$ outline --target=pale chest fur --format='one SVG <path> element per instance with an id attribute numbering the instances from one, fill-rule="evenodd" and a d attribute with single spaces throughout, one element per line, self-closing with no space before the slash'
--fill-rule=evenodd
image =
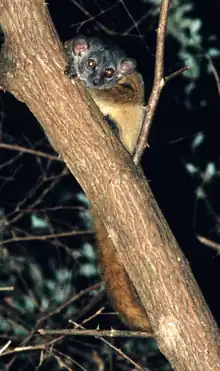
<path id="1" fill-rule="evenodd" d="M 125 77 L 117 84 L 113 88 L 104 90 L 92 89 L 87 89 L 98 106 L 103 115 L 108 116 L 113 120 L 118 127 L 120 139 L 129 152 L 132 153 L 135 147 L 140 131 L 143 119 L 144 109 L 143 111 L 144 93 L 144 89 L 141 75 L 136 72 L 131 75 Z"/>

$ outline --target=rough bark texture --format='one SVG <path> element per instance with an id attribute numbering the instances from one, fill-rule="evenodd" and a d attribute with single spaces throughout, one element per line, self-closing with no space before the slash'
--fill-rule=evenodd
<path id="1" fill-rule="evenodd" d="M 16 1 L 0 0 L 0 22 L 5 33 L 6 43 L 4 50 L 5 58 L 0 61 L 5 63 L 5 69 L 10 68 L 2 83 L 5 88 L 26 104 L 43 126 L 67 165 L 87 194 L 97 212 L 102 219 L 124 265 L 147 311 L 154 334 L 160 348 L 176 370 L 183 371 L 190 370 L 197 371 L 220 370 L 219 343 L 218 329 L 202 296 L 188 264 L 179 248 L 153 197 L 147 182 L 140 169 L 135 167 L 130 157 L 104 123 L 100 114 L 84 89 L 78 83 L 74 87 L 63 74 L 65 63 L 60 45 L 57 40 L 43 0 L 20 0 Z"/>

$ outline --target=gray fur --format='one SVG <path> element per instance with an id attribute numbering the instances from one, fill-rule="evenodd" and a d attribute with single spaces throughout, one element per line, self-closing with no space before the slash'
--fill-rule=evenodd
<path id="1" fill-rule="evenodd" d="M 121 79 L 125 75 L 132 73 L 136 66 L 135 60 L 127 57 L 121 49 L 113 45 L 106 43 L 99 39 L 94 37 L 88 38 L 81 36 L 77 36 L 74 40 L 68 43 L 67 51 L 69 58 L 69 63 L 66 72 L 70 77 L 76 76 L 80 79 L 83 80 L 88 88 L 103 89 L 109 89 L 115 85 L 117 81 Z M 91 59 L 96 62 L 96 66 L 93 68 L 88 68 L 86 62 Z M 107 77 L 105 71 L 111 69 L 115 72 L 111 77 Z"/>

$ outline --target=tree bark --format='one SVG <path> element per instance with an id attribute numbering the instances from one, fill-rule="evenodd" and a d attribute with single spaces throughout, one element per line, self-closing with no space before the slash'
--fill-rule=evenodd
<path id="1" fill-rule="evenodd" d="M 220 370 L 219 339 L 217 327 L 193 276 L 191 270 L 154 199 L 148 184 L 140 168 L 135 166 L 131 158 L 103 120 L 102 116 L 84 88 L 77 81 L 74 87 L 64 74 L 65 61 L 61 45 L 58 40 L 43 0 L 20 0 L 16 1 L 0 0 L 0 20 L 5 36 L 5 43 L 0 60 L 1 86 L 27 105 L 42 125 L 45 131 L 68 167 L 85 191 L 97 213 L 103 221 L 111 239 L 115 245 L 120 258 L 148 314 L 154 334 L 160 348 L 175 369 L 181 371 L 191 370 L 196 371 Z"/>

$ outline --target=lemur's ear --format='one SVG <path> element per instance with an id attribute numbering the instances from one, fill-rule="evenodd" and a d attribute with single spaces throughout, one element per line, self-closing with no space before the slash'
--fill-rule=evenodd
<path id="1" fill-rule="evenodd" d="M 89 46 L 88 43 L 87 39 L 83 36 L 78 36 L 74 39 L 73 44 L 73 51 L 75 55 L 79 55 L 85 51 L 87 51 Z"/>
<path id="2" fill-rule="evenodd" d="M 136 61 L 134 59 L 130 58 L 129 59 L 125 59 L 121 61 L 120 68 L 120 72 L 124 75 L 130 74 L 131 73 L 135 70 L 136 66 Z"/>

